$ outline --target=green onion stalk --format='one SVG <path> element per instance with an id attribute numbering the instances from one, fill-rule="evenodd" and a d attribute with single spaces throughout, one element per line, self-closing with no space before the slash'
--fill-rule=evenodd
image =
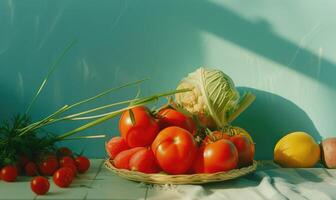
<path id="1" fill-rule="evenodd" d="M 18 162 L 23 154 L 33 160 L 39 159 L 41 155 L 56 151 L 55 143 L 66 140 L 85 139 L 91 139 L 104 138 L 106 134 L 98 134 L 86 136 L 79 136 L 75 135 L 82 131 L 98 125 L 117 116 L 123 112 L 131 109 L 135 107 L 144 105 L 158 101 L 159 98 L 171 96 L 175 94 L 190 91 L 189 89 L 181 89 L 160 93 L 145 97 L 139 98 L 139 92 L 135 98 L 109 104 L 103 106 L 97 107 L 71 114 L 64 115 L 65 113 L 71 111 L 72 109 L 93 101 L 104 96 L 121 89 L 132 86 L 138 86 L 149 78 L 134 81 L 109 89 L 98 94 L 70 105 L 65 105 L 58 109 L 56 111 L 40 120 L 32 123 L 30 119 L 29 114 L 36 100 L 41 93 L 43 89 L 47 84 L 48 80 L 53 72 L 67 53 L 74 45 L 77 41 L 72 41 L 65 49 L 50 68 L 45 78 L 42 82 L 36 93 L 26 110 L 24 114 L 15 116 L 11 121 L 5 121 L 0 124 L 0 166 L 19 163 Z M 61 123 L 64 121 L 72 121 L 75 120 L 81 120 L 90 121 L 74 129 L 59 135 L 46 131 L 45 127 L 52 124 Z M 102 110 L 106 110 L 120 105 L 124 105 L 124 107 L 120 109 L 110 110 L 98 115 L 88 115 Z"/>

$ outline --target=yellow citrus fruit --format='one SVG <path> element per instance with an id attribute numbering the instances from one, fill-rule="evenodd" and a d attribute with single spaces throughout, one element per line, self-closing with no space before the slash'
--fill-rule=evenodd
<path id="1" fill-rule="evenodd" d="M 279 140 L 276 145 L 274 151 L 274 161 L 284 167 L 305 168 L 312 167 L 319 161 L 320 157 L 320 147 L 310 135 L 304 132 L 295 132 L 288 134 Z"/>

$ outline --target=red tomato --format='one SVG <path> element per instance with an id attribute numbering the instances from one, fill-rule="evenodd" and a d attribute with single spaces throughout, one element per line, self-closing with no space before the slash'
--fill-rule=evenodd
<path id="1" fill-rule="evenodd" d="M 110 158 L 111 159 L 113 160 L 116 156 L 119 153 L 130 148 L 122 137 L 113 137 L 113 138 L 109 140 L 110 141 L 106 143 L 105 146 L 106 151 Z"/>
<path id="2" fill-rule="evenodd" d="M 203 143 L 201 144 L 206 145 L 213 142 L 217 141 L 221 139 L 230 139 L 230 136 L 226 133 L 219 131 L 213 131 L 211 134 L 207 135 L 203 141 Z"/>
<path id="3" fill-rule="evenodd" d="M 190 170 L 194 173 L 204 173 L 204 158 L 203 153 L 204 155 L 204 150 L 205 146 L 203 145 L 197 149 L 197 152 L 196 157 L 192 165 L 192 169 Z"/>
<path id="4" fill-rule="evenodd" d="M 42 195 L 46 194 L 49 190 L 50 186 L 50 184 L 47 178 L 40 176 L 39 176 L 35 177 L 35 178 L 31 180 L 31 187 L 32 191 L 38 195 Z"/>
<path id="5" fill-rule="evenodd" d="M 16 166 L 14 165 L 6 165 L 8 166 L 4 166 L 1 170 L 0 175 L 1 179 L 7 182 L 11 182 L 15 181 L 18 175 L 18 171 Z"/>
<path id="6" fill-rule="evenodd" d="M 50 154 L 47 154 L 43 156 L 43 160 L 52 159 L 57 159 L 57 156 L 54 154 L 52 153 L 48 153 Z"/>
<path id="7" fill-rule="evenodd" d="M 127 143 L 129 147 L 134 147 L 149 146 L 153 141 L 158 133 L 160 129 L 157 123 L 151 115 L 148 109 L 144 106 L 140 106 L 132 109 L 131 110 L 133 114 L 134 124 L 133 123 L 131 115 L 129 110 L 125 111 L 121 116 L 119 123 L 119 128 L 121 135 Z"/>
<path id="8" fill-rule="evenodd" d="M 74 176 L 76 176 L 78 172 L 77 166 L 73 164 L 66 164 L 62 167 L 67 167 L 71 169 L 72 169 L 72 170 L 74 174 Z"/>
<path id="9" fill-rule="evenodd" d="M 72 156 L 73 154 L 71 150 L 67 147 L 62 147 L 58 149 L 57 152 L 57 153 L 60 157 L 65 156 Z"/>
<path id="10" fill-rule="evenodd" d="M 57 169 L 59 168 L 59 164 L 57 158 L 53 156 L 48 156 L 38 165 L 40 173 L 43 175 L 48 176 L 52 176 Z"/>
<path id="11" fill-rule="evenodd" d="M 77 169 L 79 173 L 85 173 L 90 167 L 90 162 L 88 158 L 84 156 L 78 156 L 75 160 L 75 162 Z"/>
<path id="12" fill-rule="evenodd" d="M 78 172 L 78 170 L 76 164 L 69 163 L 65 163 L 67 164 L 63 164 L 63 165 L 59 167 L 67 167 L 71 169 L 72 169 L 72 170 L 74 174 L 74 176 L 76 176 Z"/>
<path id="13" fill-rule="evenodd" d="M 62 167 L 55 172 L 53 176 L 53 180 L 56 185 L 62 188 L 68 187 L 72 182 L 74 178 L 74 174 L 72 169 L 67 167 Z"/>
<path id="14" fill-rule="evenodd" d="M 130 159 L 129 164 L 129 168 L 132 170 L 141 172 L 146 173 L 155 173 L 159 172 L 159 167 L 157 163 L 156 159 L 151 149 L 142 149 L 134 153 Z"/>
<path id="15" fill-rule="evenodd" d="M 238 162 L 238 166 L 241 167 L 247 166 L 252 164 L 253 162 L 255 150 L 254 145 L 245 135 L 239 134 L 231 137 L 230 139 L 234 144 L 238 151 L 239 160 Z"/>
<path id="16" fill-rule="evenodd" d="M 136 147 L 134 148 L 120 152 L 115 158 L 113 161 L 113 163 L 116 168 L 123 169 L 130 169 L 129 166 L 129 162 L 131 157 L 138 151 L 142 149 L 147 149 L 144 147 Z"/>
<path id="17" fill-rule="evenodd" d="M 68 167 L 72 169 L 75 175 L 77 174 L 77 169 L 76 164 L 72 157 L 68 156 L 64 156 L 66 157 L 62 157 L 59 162 L 61 168 L 62 167 Z"/>
<path id="18" fill-rule="evenodd" d="M 20 166 L 24 167 L 30 160 L 28 156 L 26 155 L 21 155 L 19 159 L 20 161 L 19 160 Z"/>
<path id="19" fill-rule="evenodd" d="M 182 113 L 178 111 L 171 108 L 166 108 L 161 110 L 160 110 L 157 115 L 159 119 L 159 125 L 161 129 L 163 129 L 170 126 L 177 126 L 185 129 L 189 131 L 193 135 L 196 133 L 197 127 L 196 123 L 195 123 L 191 117 L 189 117 Z"/>
<path id="20" fill-rule="evenodd" d="M 34 176 L 38 174 L 38 171 L 37 166 L 34 162 L 30 161 L 24 166 L 24 168 L 25 174 L 29 176 Z"/>
<path id="21" fill-rule="evenodd" d="M 164 171 L 170 174 L 181 174 L 186 173 L 189 168 L 190 168 L 193 161 L 196 155 L 197 148 L 193 137 L 190 132 L 186 130 L 176 126 L 172 126 L 164 129 L 160 132 L 154 141 L 152 145 L 152 149 L 155 155 L 159 165 Z"/>
<path id="22" fill-rule="evenodd" d="M 206 145 L 203 153 L 204 159 L 204 173 L 213 173 L 217 172 L 226 171 L 236 168 L 238 163 L 238 152 L 236 148 L 232 142 L 228 140 L 224 139 L 222 139 L 212 143 Z"/>
<path id="23" fill-rule="evenodd" d="M 59 161 L 60 167 L 64 167 L 62 166 L 67 165 L 71 164 L 75 165 L 75 162 L 72 157 L 66 156 L 62 157 Z"/>

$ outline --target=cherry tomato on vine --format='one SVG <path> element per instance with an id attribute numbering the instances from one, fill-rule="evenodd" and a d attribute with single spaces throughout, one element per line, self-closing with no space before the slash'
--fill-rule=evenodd
<path id="1" fill-rule="evenodd" d="M 192 118 L 172 108 L 167 108 L 160 110 L 157 115 L 157 116 L 159 120 L 159 125 L 161 129 L 163 129 L 170 126 L 177 126 L 187 130 L 193 135 L 196 133 L 197 127 L 196 123 L 194 122 Z"/>
<path id="2" fill-rule="evenodd" d="M 21 155 L 20 154 L 19 159 L 20 166 L 24 167 L 29 161 L 30 163 L 30 160 L 28 156 L 26 155 Z"/>
<path id="3" fill-rule="evenodd" d="M 73 152 L 67 147 L 62 147 L 57 150 L 57 154 L 62 157 L 63 156 L 72 156 L 73 154 Z"/>
<path id="4" fill-rule="evenodd" d="M 197 149 L 196 144 L 190 132 L 180 127 L 173 126 L 164 129 L 159 133 L 152 144 L 152 149 L 155 155 L 159 165 L 164 171 L 170 174 L 182 174 L 187 172 L 191 166 L 196 154 Z"/>
<path id="5" fill-rule="evenodd" d="M 72 157 L 68 156 L 66 156 L 62 157 L 59 161 L 60 168 L 61 167 L 63 167 L 65 165 L 71 164 L 75 165 L 75 162 Z"/>
<path id="6" fill-rule="evenodd" d="M 37 166 L 34 162 L 30 161 L 29 161 L 24 167 L 25 174 L 29 176 L 34 176 L 38 174 L 38 170 Z"/>
<path id="7" fill-rule="evenodd" d="M 57 158 L 54 156 L 47 156 L 46 158 L 41 161 L 38 165 L 39 170 L 42 175 L 48 176 L 52 176 L 57 169 L 59 168 L 59 164 Z"/>
<path id="8" fill-rule="evenodd" d="M 50 186 L 50 184 L 47 178 L 40 176 L 38 176 L 32 179 L 30 184 L 31 186 L 32 191 L 38 195 L 42 195 L 46 194 L 49 190 Z"/>
<path id="9" fill-rule="evenodd" d="M 78 170 L 76 166 L 76 162 L 74 161 L 72 157 L 68 156 L 66 156 L 62 157 L 59 161 L 60 167 L 68 167 L 72 169 L 75 175 L 77 174 Z"/>
<path id="10" fill-rule="evenodd" d="M 110 158 L 111 159 L 113 160 L 119 153 L 125 150 L 130 149 L 130 148 L 122 137 L 114 137 L 108 141 L 105 145 L 106 151 Z"/>
<path id="11" fill-rule="evenodd" d="M 129 147 L 134 147 L 149 146 L 153 141 L 158 133 L 160 129 L 155 119 L 151 115 L 149 109 L 143 106 L 139 106 L 132 109 L 123 112 L 119 121 L 119 128 L 121 135 L 127 143 Z"/>
<path id="12" fill-rule="evenodd" d="M 75 164 L 79 173 L 84 173 L 88 170 L 90 166 L 90 162 L 88 158 L 84 156 L 78 156 L 75 160 Z"/>
<path id="13" fill-rule="evenodd" d="M 72 182 L 74 178 L 74 174 L 72 169 L 68 167 L 62 167 L 56 171 L 53 176 L 53 180 L 56 185 L 62 188 L 68 187 Z"/>
<path id="14" fill-rule="evenodd" d="M 0 174 L 1 179 L 7 182 L 11 182 L 15 181 L 18 175 L 18 171 L 16 166 L 14 165 L 9 165 L 5 166 L 1 169 Z"/>

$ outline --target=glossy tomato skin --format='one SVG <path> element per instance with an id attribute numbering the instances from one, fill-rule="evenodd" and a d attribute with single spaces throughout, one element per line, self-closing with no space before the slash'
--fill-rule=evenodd
<path id="1" fill-rule="evenodd" d="M 239 167 L 244 167 L 252 164 L 253 162 L 254 157 L 255 149 L 254 145 L 249 138 L 243 135 L 239 134 L 240 135 L 235 135 L 230 138 L 230 140 L 235 146 L 237 148 L 238 154 L 239 159 L 238 164 Z"/>
<path id="2" fill-rule="evenodd" d="M 152 144 L 152 149 L 160 167 L 166 172 L 170 174 L 181 174 L 185 173 L 189 170 L 196 155 L 197 148 L 195 142 L 191 133 L 184 129 L 179 127 L 173 126 L 174 127 L 169 127 L 162 130 L 158 135 Z"/>
<path id="3" fill-rule="evenodd" d="M 61 167 L 68 167 L 72 169 L 75 175 L 76 175 L 78 171 L 76 165 L 76 164 L 72 157 L 68 156 L 66 156 L 62 157 L 59 161 L 60 168 Z"/>
<path id="4" fill-rule="evenodd" d="M 134 147 L 134 148 L 123 151 L 118 154 L 113 161 L 113 163 L 116 168 L 123 169 L 130 169 L 129 164 L 129 162 L 132 156 L 138 151 L 143 149 L 147 149 L 144 147 Z"/>
<path id="5" fill-rule="evenodd" d="M 137 171 L 145 173 L 155 173 L 159 172 L 159 167 L 156 160 L 155 156 L 151 149 L 141 149 L 132 155 L 129 162 L 130 170 Z"/>
<path id="6" fill-rule="evenodd" d="M 191 170 L 192 173 L 204 173 L 204 155 L 203 157 L 205 146 L 204 145 L 200 146 L 197 150 L 196 157 L 192 165 Z"/>
<path id="7" fill-rule="evenodd" d="M 87 157 L 83 156 L 78 156 L 75 160 L 75 162 L 77 169 L 79 173 L 85 173 L 90 167 L 90 161 Z"/>
<path id="8" fill-rule="evenodd" d="M 114 137 L 108 141 L 105 145 L 105 148 L 107 153 L 112 160 L 121 152 L 125 150 L 130 149 L 130 148 L 122 137 Z"/>
<path id="9" fill-rule="evenodd" d="M 119 129 L 121 133 L 122 139 L 123 137 L 129 147 L 133 148 L 134 147 L 140 147 L 149 146 L 153 141 L 160 130 L 158 124 L 152 116 L 147 108 L 143 106 L 139 106 L 132 109 L 131 110 L 133 114 L 134 118 L 134 124 L 133 122 L 129 110 L 125 111 L 121 116 L 119 123 Z"/>
<path id="10" fill-rule="evenodd" d="M 24 166 L 25 175 L 26 174 L 28 176 L 34 176 L 38 174 L 38 171 L 37 166 L 34 162 L 30 161 Z"/>
<path id="11" fill-rule="evenodd" d="M 57 169 L 59 168 L 59 164 L 57 158 L 53 156 L 47 156 L 43 161 L 39 163 L 38 167 L 41 174 L 47 176 L 52 176 Z"/>
<path id="12" fill-rule="evenodd" d="M 7 182 L 11 182 L 15 181 L 18 175 L 18 171 L 16 166 L 14 165 L 9 165 L 5 166 L 1 169 L 0 174 L 1 179 Z"/>
<path id="13" fill-rule="evenodd" d="M 226 139 L 222 139 L 212 143 L 211 143 L 205 146 L 204 153 L 203 152 L 204 160 L 204 173 L 214 173 L 223 171 L 227 171 L 236 168 L 238 163 L 238 152 L 236 148 L 232 142 Z"/>
<path id="14" fill-rule="evenodd" d="M 68 156 L 66 156 L 62 157 L 59 161 L 60 168 L 61 167 L 62 167 L 66 165 L 72 164 L 75 165 L 75 162 L 72 157 Z"/>
<path id="15" fill-rule="evenodd" d="M 195 123 L 191 117 L 187 116 L 184 114 L 183 113 L 171 108 L 167 108 L 160 110 L 157 115 L 158 121 L 161 130 L 162 129 L 172 126 L 177 126 L 183 128 L 187 130 L 193 135 L 196 133 L 197 127 L 196 123 Z"/>
<path id="16" fill-rule="evenodd" d="M 42 195 L 46 194 L 49 190 L 50 186 L 50 184 L 47 178 L 40 176 L 39 176 L 35 177 L 35 178 L 31 180 L 31 187 L 32 191 L 38 195 Z"/>
<path id="17" fill-rule="evenodd" d="M 71 184 L 73 180 L 75 175 L 74 174 L 72 169 L 67 167 L 62 167 L 55 172 L 53 176 L 53 180 L 56 185 L 62 188 L 66 188 L 67 187 Z"/>

